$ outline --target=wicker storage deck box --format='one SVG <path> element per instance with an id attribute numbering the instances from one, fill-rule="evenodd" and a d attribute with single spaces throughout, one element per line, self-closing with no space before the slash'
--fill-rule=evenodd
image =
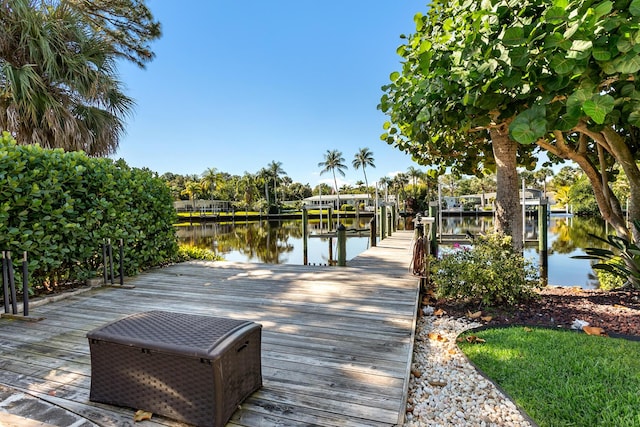
<path id="1" fill-rule="evenodd" d="M 247 321 L 159 311 L 152 311 L 132 315 L 105 325 L 88 333 L 91 357 L 91 381 L 90 400 L 98 402 L 140 409 L 199 426 L 224 426 L 239 404 L 262 385 L 261 364 L 261 325 Z"/>

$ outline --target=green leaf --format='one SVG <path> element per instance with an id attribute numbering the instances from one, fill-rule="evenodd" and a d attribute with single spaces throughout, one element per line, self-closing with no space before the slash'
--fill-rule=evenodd
<path id="1" fill-rule="evenodd" d="M 418 53 L 423 53 L 431 49 L 432 47 L 432 43 L 428 40 L 424 40 L 420 45 L 419 50 L 418 48 Z"/>
<path id="2" fill-rule="evenodd" d="M 583 111 L 594 121 L 599 124 L 603 124 L 605 120 L 607 114 L 613 110 L 614 106 L 614 98 L 609 95 L 600 96 L 602 95 L 597 95 L 592 99 L 585 102 L 582 107 Z"/>
<path id="3" fill-rule="evenodd" d="M 511 27 L 507 28 L 502 39 L 503 44 L 507 46 L 515 46 L 523 44 L 526 41 L 524 35 L 524 29 L 521 27 L 515 26 L 517 27 Z"/>
<path id="4" fill-rule="evenodd" d="M 595 47 L 592 51 L 592 55 L 595 60 L 600 61 L 608 61 L 610 60 L 612 56 L 609 50 L 604 47 Z"/>
<path id="5" fill-rule="evenodd" d="M 640 0 L 633 0 L 630 5 L 629 8 L 629 12 L 630 12 L 632 16 L 640 16 Z"/>
<path id="6" fill-rule="evenodd" d="M 624 53 L 631 51 L 633 49 L 633 45 L 631 41 L 628 37 L 620 37 L 617 42 L 616 44 L 616 48 L 617 48 L 619 52 Z"/>
<path id="7" fill-rule="evenodd" d="M 578 60 L 586 58 L 591 54 L 591 50 L 593 43 L 589 40 L 574 40 L 570 49 L 567 55 L 569 58 L 578 59 Z"/>
<path id="8" fill-rule="evenodd" d="M 636 110 L 629 114 L 628 119 L 629 124 L 630 124 L 636 127 L 640 127 L 640 111 Z"/>
<path id="9" fill-rule="evenodd" d="M 582 107 L 584 103 L 588 100 L 590 100 L 593 94 L 592 92 L 583 89 L 579 89 L 569 96 L 567 100 L 567 112 L 573 117 L 580 117 L 582 114 Z"/>
<path id="10" fill-rule="evenodd" d="M 562 36 L 566 39 L 571 39 L 574 34 L 576 33 L 580 26 L 580 22 L 575 22 L 567 28 Z"/>
<path id="11" fill-rule="evenodd" d="M 564 7 L 552 7 L 548 9 L 545 14 L 545 17 L 548 22 L 552 24 L 558 24 L 566 20 L 567 14 Z"/>
<path id="12" fill-rule="evenodd" d="M 613 7 L 613 3 L 610 1 L 604 1 L 596 6 L 594 9 L 594 13 L 596 18 L 599 18 L 610 13 L 611 12 Z"/>
<path id="13" fill-rule="evenodd" d="M 511 60 L 511 65 L 515 67 L 524 67 L 528 65 L 529 61 L 529 49 L 524 46 L 519 46 L 514 48 L 509 51 L 509 57 Z"/>
<path id="14" fill-rule="evenodd" d="M 513 139 L 522 144 L 532 144 L 547 133 L 545 112 L 545 108 L 541 106 L 535 106 L 519 114 L 510 125 L 509 130 Z"/>
<path id="15" fill-rule="evenodd" d="M 396 71 L 395 71 L 390 74 L 390 79 L 392 82 L 396 82 L 399 78 L 400 77 L 400 73 Z"/>
<path id="16" fill-rule="evenodd" d="M 569 58 L 567 58 L 560 54 L 555 54 L 551 59 L 550 65 L 553 70 L 557 73 L 561 75 L 566 75 L 572 72 L 574 67 L 575 61 Z"/>
<path id="17" fill-rule="evenodd" d="M 630 52 L 625 55 L 617 58 L 613 61 L 616 71 L 621 73 L 628 74 L 632 74 L 640 71 L 640 55 L 633 52 Z"/>
<path id="18" fill-rule="evenodd" d="M 569 131 L 575 127 L 579 122 L 580 116 L 573 116 L 569 114 L 565 114 L 558 119 L 556 123 L 557 128 L 562 131 Z"/>

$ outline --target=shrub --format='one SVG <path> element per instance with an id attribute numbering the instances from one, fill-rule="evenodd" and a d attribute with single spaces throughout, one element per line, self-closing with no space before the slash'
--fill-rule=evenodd
<path id="1" fill-rule="evenodd" d="M 606 291 L 623 288 L 626 282 L 625 278 L 621 277 L 606 270 L 600 269 L 596 269 L 596 274 L 598 278 L 599 284 L 599 288 Z M 616 263 L 620 264 L 624 263 L 620 260 L 615 261 L 609 261 L 606 263 Z"/>
<path id="2" fill-rule="evenodd" d="M 6 131 L 0 142 L 0 179 L 3 183 L 0 193 L 0 248 L 20 254 L 24 251 L 28 252 L 31 284 L 54 284 L 66 280 L 80 280 L 99 275 L 102 267 L 102 243 L 109 238 L 115 246 L 122 238 L 124 245 L 124 274 L 131 275 L 150 267 L 172 261 L 177 253 L 177 240 L 174 225 L 176 218 L 169 187 L 150 170 L 130 168 L 123 160 L 115 161 L 104 158 L 91 158 L 80 152 L 65 152 L 59 149 L 50 150 L 30 145 L 19 147 Z"/>
<path id="3" fill-rule="evenodd" d="M 475 238 L 472 247 L 458 250 L 444 256 L 432 264 L 431 278 L 435 286 L 436 295 L 441 298 L 465 299 L 469 302 L 475 302 L 485 305 L 510 305 L 530 298 L 535 295 L 535 289 L 540 286 L 535 268 L 518 252 L 513 249 L 510 237 L 497 234 L 492 234 L 487 236 L 479 236 Z"/>
<path id="4" fill-rule="evenodd" d="M 192 259 L 199 260 L 218 261 L 223 260 L 223 258 L 210 249 L 200 248 L 194 246 L 188 245 L 180 245 L 178 255 L 181 260 L 187 260 Z"/>

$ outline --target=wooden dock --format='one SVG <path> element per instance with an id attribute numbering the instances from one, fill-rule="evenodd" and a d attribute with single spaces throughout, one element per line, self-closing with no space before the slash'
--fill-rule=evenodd
<path id="1" fill-rule="evenodd" d="M 190 262 L 152 270 L 126 281 L 135 289 L 101 287 L 33 308 L 30 314 L 45 318 L 37 323 L 0 318 L 0 384 L 45 404 L 64 409 L 99 426 L 133 426 L 133 409 L 89 402 L 90 358 L 86 332 L 108 322 L 140 311 L 161 310 L 250 320 L 263 324 L 262 347 L 263 387 L 248 398 L 232 416 L 228 426 L 392 426 L 402 423 L 405 411 L 420 282 L 410 274 L 412 232 L 396 232 L 341 268 L 218 262 Z M 141 427 L 182 425 L 155 415 L 152 420 L 136 423 Z M 32 417 L 26 409 L 11 416 Z M 0 422 L 3 412 L 11 414 L 10 408 L 0 405 Z"/>

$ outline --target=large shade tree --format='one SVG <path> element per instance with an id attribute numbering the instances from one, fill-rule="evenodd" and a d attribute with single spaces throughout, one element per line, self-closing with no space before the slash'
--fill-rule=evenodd
<path id="1" fill-rule="evenodd" d="M 522 4 L 536 18 L 530 21 L 516 22 L 503 32 L 509 41 L 506 51 L 512 72 L 523 76 L 530 91 L 527 101 L 528 109 L 517 116 L 509 126 L 513 138 L 524 144 L 535 144 L 560 158 L 574 160 L 585 173 L 593 189 L 601 215 L 622 235 L 628 235 L 629 231 L 618 199 L 612 190 L 612 167 L 619 164 L 630 184 L 629 215 L 631 220 L 640 218 L 640 170 L 637 163 L 640 155 L 640 1 L 582 1 L 558 2 L 544 7 L 536 6 L 536 2 L 526 2 Z M 640 230 L 634 230 L 635 241 L 640 237 Z"/>
<path id="2" fill-rule="evenodd" d="M 144 44 L 159 35 L 159 27 L 148 14 L 149 20 L 137 24 L 126 19 L 140 17 L 143 3 L 139 1 L 99 1 L 95 2 L 40 0 L 13 0 L 0 2 L 0 127 L 11 132 L 20 144 L 38 143 L 45 147 L 85 151 L 88 155 L 101 156 L 114 153 L 124 132 L 125 120 L 132 110 L 133 102 L 124 92 L 117 76 L 116 59 L 123 56 L 141 65 L 153 56 Z M 138 33 L 139 29 L 146 26 L 150 29 L 147 35 Z M 137 7 L 136 11 L 126 11 L 125 3 Z M 105 8 L 101 14 L 99 7 Z"/>
<path id="3" fill-rule="evenodd" d="M 516 166 L 520 164 L 532 168 L 535 164 L 530 152 L 509 136 L 509 125 L 515 115 L 526 108 L 522 101 L 527 89 L 521 86 L 519 76 L 502 75 L 492 59 L 493 52 L 500 52 L 505 43 L 504 37 L 495 33 L 494 27 L 508 28 L 512 22 L 529 18 L 521 15 L 518 3 L 502 0 L 477 2 L 437 0 L 431 3 L 428 14 L 415 16 L 416 34 L 406 37 L 406 43 L 398 48 L 398 52 L 404 59 L 402 71 L 391 74 L 391 84 L 385 86 L 380 108 L 390 116 L 383 139 L 402 150 L 411 153 L 417 162 L 424 165 L 436 165 L 443 169 L 449 166 L 455 173 L 481 176 L 484 170 L 496 171 L 498 187 L 496 201 L 496 229 L 513 237 L 513 245 L 518 248 L 522 246 L 522 218 L 520 214 L 519 185 Z M 500 11 L 495 14 L 485 13 L 485 9 Z"/>
<path id="4" fill-rule="evenodd" d="M 633 185 L 630 207 L 631 218 L 637 218 L 640 210 L 640 173 L 637 168 L 640 115 L 638 90 L 640 62 L 639 0 L 599 1 L 486 0 L 481 2 L 435 1 L 428 16 L 416 15 L 418 32 L 399 51 L 407 59 L 402 75 L 397 74 L 381 106 L 406 120 L 394 122 L 386 136 L 389 142 L 421 154 L 426 151 L 446 156 L 463 156 L 472 169 L 481 153 L 467 145 L 463 146 L 452 130 L 465 132 L 466 139 L 476 131 L 497 125 L 503 134 L 507 124 L 510 138 L 521 143 L 520 150 L 536 145 L 552 154 L 552 158 L 571 159 L 578 163 L 591 181 L 602 216 L 621 234 L 628 234 L 619 202 L 610 188 L 609 170 L 615 161 L 620 164 Z M 396 107 L 401 100 L 410 104 L 406 109 Z M 498 198 L 502 186 L 498 166 Z M 491 138 L 495 150 L 496 140 L 492 131 Z"/>

